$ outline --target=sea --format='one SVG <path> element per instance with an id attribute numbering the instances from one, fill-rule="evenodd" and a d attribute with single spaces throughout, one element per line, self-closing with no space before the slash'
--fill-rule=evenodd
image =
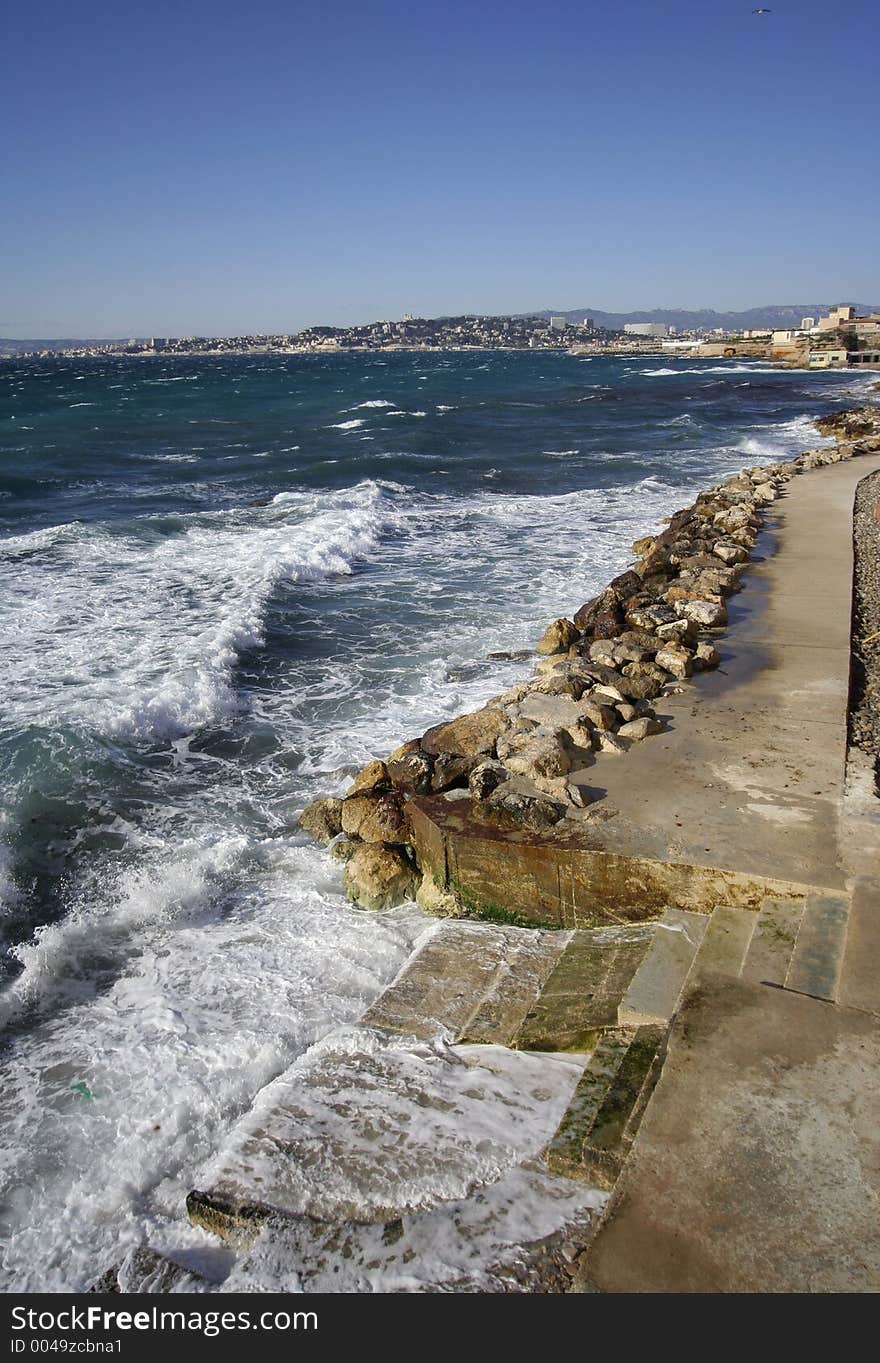
<path id="1" fill-rule="evenodd" d="M 232 1254 L 212 1260 L 205 1233 L 188 1227 L 183 1202 L 231 1128 L 265 1086 L 337 1031 L 355 1024 L 431 924 L 413 904 L 376 914 L 353 908 L 342 893 L 341 867 L 298 831 L 297 814 L 315 796 L 341 793 L 359 766 L 443 719 L 473 708 L 528 674 L 527 660 L 492 656 L 532 649 L 549 619 L 571 613 L 629 563 L 630 544 L 704 487 L 744 466 L 784 459 L 819 443 L 811 418 L 861 400 L 870 376 L 778 370 L 756 361 L 573 356 L 559 351 L 60 358 L 0 360 L 0 1290 L 81 1291 L 140 1243 L 211 1268 L 213 1291 L 241 1285 Z M 298 1289 L 295 1270 L 263 1280 L 251 1273 L 248 1290 Z"/>

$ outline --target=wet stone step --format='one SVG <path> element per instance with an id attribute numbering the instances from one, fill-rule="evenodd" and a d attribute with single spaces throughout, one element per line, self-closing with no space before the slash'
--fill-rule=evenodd
<path id="1" fill-rule="evenodd" d="M 362 1017 L 365 1025 L 427 1038 L 445 1031 L 456 1039 L 509 1044 L 569 941 L 571 933 L 449 921 L 441 924 Z"/>
<path id="2" fill-rule="evenodd" d="M 706 933 L 709 921 L 708 916 L 677 909 L 667 909 L 658 925 L 650 947 L 621 1003 L 619 1014 L 620 1025 L 627 1026 L 665 1024 L 672 1017 L 698 950 Z"/>
<path id="3" fill-rule="evenodd" d="M 654 924 L 575 931 L 513 1042 L 519 1050 L 587 1052 L 595 1047 L 598 1031 L 617 1026 L 620 1002 L 652 941 Z"/>
<path id="4" fill-rule="evenodd" d="M 335 1224 L 374 1225 L 460 1201 L 539 1157 L 560 1121 L 581 1076 L 582 1066 L 570 1057 L 528 1054 L 497 1046 L 452 1046 L 439 1036 L 428 1041 L 362 1026 L 341 1028 L 321 1040 L 259 1093 L 252 1107 L 228 1133 L 223 1146 L 198 1175 L 199 1186 L 186 1200 L 191 1221 L 236 1244 L 253 1240 L 266 1220 L 305 1218 Z"/>
<path id="5" fill-rule="evenodd" d="M 849 911 L 849 903 L 847 897 L 836 895 L 807 894 L 803 915 L 785 981 L 786 989 L 830 1001 L 837 1000 L 841 971 L 845 952 Z"/>
<path id="6" fill-rule="evenodd" d="M 616 1028 L 603 1036 L 586 1068 L 569 1106 L 546 1153 L 546 1162 L 551 1171 L 605 1189 L 613 1188 L 631 1146 L 660 1069 L 667 1028 L 661 1025 L 644 1025 L 633 1030 Z"/>
<path id="7" fill-rule="evenodd" d="M 759 912 L 741 974 L 743 979 L 750 982 L 784 985 L 804 910 L 804 900 L 766 898 Z"/>

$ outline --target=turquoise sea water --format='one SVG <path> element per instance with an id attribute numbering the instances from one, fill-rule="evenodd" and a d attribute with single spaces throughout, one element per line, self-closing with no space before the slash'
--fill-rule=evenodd
<path id="1" fill-rule="evenodd" d="M 858 398 L 866 378 L 779 371 L 747 362 L 580 358 L 555 353 L 11 361 L 0 363 L 0 1009 L 5 1031 L 0 1109 L 4 1288 L 80 1289 L 139 1239 L 184 1239 L 182 1201 L 224 1133 L 261 1087 L 337 1024 L 353 1021 L 399 967 L 422 923 L 415 909 L 368 915 L 345 904 L 339 868 L 298 834 L 294 819 L 308 798 L 341 790 L 354 768 L 442 718 L 478 704 L 522 675 L 523 663 L 485 662 L 487 653 L 530 647 L 550 617 L 571 612 L 626 564 L 629 543 L 722 474 L 819 444 L 810 417 Z"/>

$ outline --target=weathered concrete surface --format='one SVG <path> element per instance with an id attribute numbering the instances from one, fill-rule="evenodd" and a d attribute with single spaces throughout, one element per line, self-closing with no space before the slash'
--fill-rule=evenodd
<path id="1" fill-rule="evenodd" d="M 842 817 L 850 647 L 853 497 L 858 481 L 880 467 L 880 456 L 869 455 L 794 477 L 769 515 L 741 593 L 729 599 L 730 627 L 717 639 L 722 664 L 661 704 L 669 728 L 620 759 L 603 753 L 576 780 L 588 785 L 592 803 L 586 812 L 572 810 L 553 830 L 536 832 L 498 827 L 469 801 L 416 798 L 409 808 L 420 861 L 439 883 L 459 891 L 467 907 L 511 910 L 534 922 L 564 926 L 651 916 L 669 903 L 704 912 L 718 904 L 757 909 L 764 897 L 812 886 L 843 890 L 848 872 Z"/>
<path id="2" fill-rule="evenodd" d="M 880 1016 L 880 877 L 860 877 L 853 884 L 847 938 L 839 989 L 839 1002 L 847 1006 L 868 1011 Z"/>
<path id="3" fill-rule="evenodd" d="M 586 1258 L 579 1288 L 613 1292 L 874 1292 L 880 1289 L 880 1090 L 875 1082 L 880 1062 L 880 1019 L 868 1013 L 836 1006 L 779 989 L 708 974 L 686 996 L 672 1030 L 665 1065 L 601 1228 Z"/>

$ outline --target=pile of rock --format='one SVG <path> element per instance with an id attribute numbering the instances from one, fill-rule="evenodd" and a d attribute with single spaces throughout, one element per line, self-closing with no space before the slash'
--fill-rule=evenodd
<path id="1" fill-rule="evenodd" d="M 581 818 L 590 801 L 585 769 L 601 753 L 621 753 L 664 728 L 651 702 L 682 687 L 694 674 L 721 662 L 714 639 L 727 623 L 727 598 L 738 589 L 764 515 L 791 476 L 880 446 L 878 409 L 865 409 L 838 427 L 843 438 L 857 430 L 860 440 L 807 452 L 789 463 L 747 469 L 698 497 L 694 504 L 671 515 L 663 532 L 634 542 L 635 564 L 574 614 L 551 622 L 536 647 L 540 658 L 532 678 L 493 698 L 484 708 L 432 728 L 361 771 L 343 800 L 318 800 L 302 814 L 302 827 L 347 862 L 344 882 L 351 899 L 367 908 L 384 908 L 413 896 L 421 878 L 408 830 L 407 803 L 413 796 L 436 795 L 473 800 L 485 817 L 518 823 L 535 830 L 550 828 L 565 818 Z"/>

